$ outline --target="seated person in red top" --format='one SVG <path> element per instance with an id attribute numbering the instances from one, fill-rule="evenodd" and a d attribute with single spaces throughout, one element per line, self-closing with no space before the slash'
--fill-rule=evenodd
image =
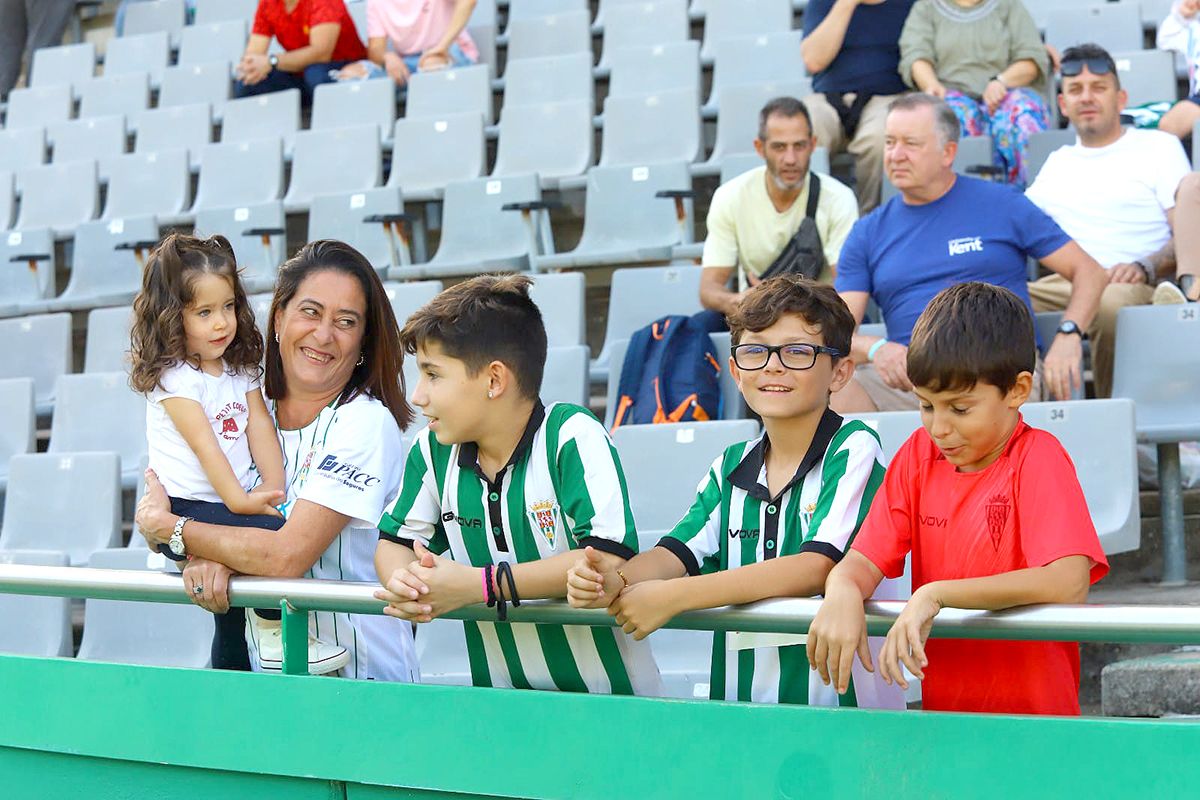
<path id="1" fill-rule="evenodd" d="M 259 0 L 250 37 L 241 60 L 237 66 L 236 96 L 241 97 L 296 88 L 301 90 L 304 102 L 311 102 L 314 86 L 335 80 L 330 74 L 351 62 L 365 58 L 366 52 L 343 0 Z M 278 40 L 286 52 L 267 55 L 272 36 Z"/>
<path id="2" fill-rule="evenodd" d="M 923 707 L 927 710 L 1027 714 L 1078 715 L 1079 651 L 1077 643 L 934 639 L 927 642 L 933 620 L 943 607 L 994 610 L 1039 603 L 1081 603 L 1108 568 L 1071 460 L 1053 435 L 1024 424 L 1019 409 L 1030 395 L 1036 350 L 1032 320 L 1025 303 L 1009 290 L 982 283 L 964 283 L 939 292 L 916 322 L 906 364 L 920 402 L 922 425 L 895 455 L 852 548 L 828 576 L 823 604 L 811 626 L 806 645 L 810 666 L 844 692 L 856 652 L 866 669 L 874 670 L 867 644 L 863 604 L 884 576 L 899 577 L 911 550 L 913 595 L 891 629 L 878 659 L 882 678 L 908 688 L 903 668 L 922 680 Z"/>

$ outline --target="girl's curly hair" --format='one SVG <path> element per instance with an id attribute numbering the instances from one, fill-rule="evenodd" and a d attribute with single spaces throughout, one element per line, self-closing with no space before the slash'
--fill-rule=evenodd
<path id="1" fill-rule="evenodd" d="M 134 300 L 131 334 L 131 359 L 130 386 L 139 393 L 148 393 L 158 386 L 161 373 L 183 362 L 199 366 L 194 355 L 187 353 L 183 317 L 184 310 L 192 302 L 194 281 L 202 274 L 220 275 L 229 281 L 234 293 L 237 329 L 222 357 L 230 370 L 261 377 L 263 340 L 256 326 L 253 312 L 239 278 L 235 255 L 228 239 L 219 235 L 206 239 L 171 232 L 148 257 L 143 274 L 142 289 Z"/>

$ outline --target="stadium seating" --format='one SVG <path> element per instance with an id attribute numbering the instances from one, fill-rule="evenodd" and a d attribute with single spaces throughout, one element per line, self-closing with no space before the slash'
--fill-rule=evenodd
<path id="1" fill-rule="evenodd" d="M 445 186 L 450 182 L 475 179 L 482 175 L 486 164 L 486 145 L 483 114 L 473 111 L 425 117 L 410 117 L 396 120 L 392 139 L 393 153 L 387 186 L 402 189 L 406 200 L 440 199 Z"/>
<path id="2" fill-rule="evenodd" d="M 94 453 L 13 455 L 9 464 L 9 477 L 0 532 L 0 549 L 48 549 L 67 553 L 72 565 L 84 565 L 94 551 L 119 545 L 121 508 L 120 461 L 118 453 Z"/>
<path id="3" fill-rule="evenodd" d="M 93 76 L 96 59 L 95 45 L 90 42 L 38 49 L 33 54 L 30 67 L 29 86 L 38 88 L 51 86 L 80 84 L 88 80 Z"/>
<path id="4" fill-rule="evenodd" d="M 1091 42 L 1099 44 L 1111 53 L 1140 50 L 1142 46 L 1142 33 L 1140 11 L 1137 2 L 1098 2 L 1089 6 L 1067 8 L 1063 7 L 1049 8 L 1045 18 L 1045 41 L 1058 48 L 1060 52 L 1076 44 Z"/>
<path id="5" fill-rule="evenodd" d="M 410 316 L 442 291 L 444 285 L 439 281 L 414 281 L 405 283 L 398 283 L 386 282 L 384 287 L 398 324 L 401 328 Z M 414 360 L 406 356 L 406 361 Z"/>
<path id="6" fill-rule="evenodd" d="M 543 189 L 556 187 L 558 179 L 582 175 L 593 162 L 593 139 L 592 104 L 588 99 L 515 106 L 507 103 L 500 115 L 498 148 L 493 177 L 502 177 L 535 172 L 542 181 Z"/>
<path id="7" fill-rule="evenodd" d="M 123 35 L 128 36 L 145 33 L 163 31 L 169 34 L 173 46 L 178 46 L 178 40 L 186 21 L 186 10 L 184 0 L 149 0 L 128 5 L 125 17 Z"/>
<path id="8" fill-rule="evenodd" d="M 586 407 L 588 396 L 588 372 L 589 352 L 587 347 L 583 345 L 548 347 L 547 357 L 540 394 L 541 400 L 547 404 L 555 402 L 564 402 Z"/>
<path id="9" fill-rule="evenodd" d="M 748 36 L 741 36 L 721 39 L 713 43 L 711 50 L 714 60 L 711 98 L 705 110 L 714 113 L 719 109 L 718 103 L 722 89 L 732 86 L 756 84 L 775 80 L 779 76 L 801 76 L 805 74 L 805 67 L 800 54 L 800 38 L 797 32 L 774 32 Z M 801 97 L 809 92 L 804 92 L 794 96 Z"/>
<path id="10" fill-rule="evenodd" d="M 146 72 L 131 72 L 122 74 L 106 75 L 91 79 L 78 88 L 81 99 L 79 116 L 83 119 L 116 115 L 134 117 L 149 107 L 150 99 L 150 81 Z"/>
<path id="11" fill-rule="evenodd" d="M 25 167 L 39 165 L 45 162 L 47 150 L 45 127 L 17 128 L 9 130 L 0 130 L 0 170 L 10 173 Z"/>
<path id="12" fill-rule="evenodd" d="M 223 235 L 229 240 L 242 273 L 241 280 L 248 293 L 273 290 L 278 267 L 284 260 L 286 219 L 282 202 L 273 200 L 231 207 L 204 208 L 197 211 L 195 217 L 195 233 L 200 236 Z M 278 152 L 278 142 L 272 142 L 274 152 Z"/>
<path id="13" fill-rule="evenodd" d="M 599 164 L 603 167 L 674 161 L 694 162 L 703 152 L 702 124 L 694 93 L 689 88 L 648 94 L 623 96 L 611 94 L 605 101 L 603 120 L 603 147 Z"/>
<path id="14" fill-rule="evenodd" d="M 106 47 L 104 65 L 104 76 L 110 76 L 129 73 L 148 73 L 151 84 L 157 87 L 161 82 L 163 72 L 170 62 L 171 49 L 167 32 L 161 30 L 137 35 L 129 35 L 112 39 Z M 240 45 L 245 46 L 244 37 Z"/>
<path id="15" fill-rule="evenodd" d="M 214 118 L 219 119 L 223 117 L 225 104 L 230 100 L 232 89 L 229 64 L 223 61 L 209 63 L 174 66 L 164 71 L 158 102 L 158 108 L 201 103 L 208 103 L 212 107 Z"/>
<path id="16" fill-rule="evenodd" d="M 248 22 L 253 19 L 257 4 L 257 0 L 195 0 L 195 25 L 234 19 Z"/>
<path id="17" fill-rule="evenodd" d="M 77 658 L 84 660 L 116 662 L 154 666 L 204 668 L 210 666 L 210 652 L 214 620 L 211 614 L 192 604 L 144 603 L 94 599 L 85 602 L 84 632 Z M 103 549 L 92 554 L 87 566 L 98 569 L 148 570 L 148 560 L 154 557 L 144 548 Z"/>
<path id="18" fill-rule="evenodd" d="M 481 114 L 489 126 L 494 120 L 490 75 L 487 66 L 478 65 L 449 70 L 421 73 L 412 76 L 408 84 L 406 104 L 406 119 L 443 118 L 450 114 L 473 112 Z"/>
<path id="19" fill-rule="evenodd" d="M 87 160 L 56 164 L 52 164 L 28 168 L 18 174 L 18 189 L 21 194 L 21 205 L 15 227 L 23 229 L 47 227 L 54 230 L 56 237 L 68 238 L 78 224 L 96 218 L 99 198 L 98 171 L 96 161 Z"/>
<path id="20" fill-rule="evenodd" d="M 32 378 L 0 378 L 0 410 L 6 423 L 0 427 L 0 492 L 6 488 L 8 480 L 9 461 L 12 456 L 33 452 L 35 448 L 36 428 L 34 397 L 34 384 Z"/>
<path id="21" fill-rule="evenodd" d="M 71 371 L 71 319 L 69 314 L 47 314 L 0 320 L 0 334 L 9 345 L 0 354 L 0 378 L 31 377 L 35 384 L 35 396 L 39 415 L 48 414 L 52 406 L 54 385 L 58 376 Z"/>
<path id="22" fill-rule="evenodd" d="M 504 107 L 515 107 L 593 99 L 595 90 L 592 72 L 591 54 L 582 52 L 563 55 L 521 59 L 508 64 L 505 80 Z"/>
<path id="23" fill-rule="evenodd" d="M 310 130 L 297 132 L 288 191 L 283 199 L 285 210 L 289 212 L 307 210 L 316 194 L 361 192 L 381 185 L 382 177 L 380 137 L 376 125 L 358 125 L 351 127 L 341 127 L 324 130 Z"/>
<path id="24" fill-rule="evenodd" d="M 40 657 L 70 657 L 73 653 L 73 639 L 71 621 L 71 599 L 66 597 L 41 597 L 13 594 L 0 594 L 0 649 L 1 653 Z M 43 550 L 0 550 L 0 564 L 51 567 L 65 567 L 70 565 L 65 553 Z"/>
<path id="25" fill-rule="evenodd" d="M 584 314 L 585 292 L 585 281 L 582 273 L 565 272 L 534 276 L 530 294 L 541 312 L 549 345 L 553 347 L 565 347 L 585 344 L 585 319 Z"/>
<path id="26" fill-rule="evenodd" d="M 191 183 L 188 152 L 183 149 L 162 149 L 151 152 L 125 155 L 110 162 L 110 177 L 105 207 L 101 218 L 114 221 L 122 218 L 152 215 L 169 218 L 183 212 L 189 199 Z"/>
<path id="27" fill-rule="evenodd" d="M 629 338 L 634 331 L 667 314 L 693 314 L 702 310 L 699 301 L 700 268 L 686 265 L 673 265 L 664 267 L 618 269 L 613 272 L 610 292 L 606 331 L 601 351 L 591 366 L 590 374 L 593 381 L 605 381 L 612 367 L 610 349 L 615 341 Z M 620 371 L 620 361 L 614 362 L 616 372 Z"/>
<path id="28" fill-rule="evenodd" d="M 111 160 L 125 153 L 127 135 L 124 115 L 72 120 L 52 125 L 48 128 L 48 135 L 54 143 L 52 162 L 56 164 L 84 161 L 96 161 L 97 174 L 106 179 Z"/>
<path id="29" fill-rule="evenodd" d="M 1178 98 L 1173 53 L 1161 50 L 1118 52 L 1113 54 L 1121 84 L 1128 96 L 1127 107 L 1134 107 L 1148 103 L 1166 101 L 1175 102 Z"/>
<path id="30" fill-rule="evenodd" d="M 468 655 L 462 621 L 438 617 L 431 622 L 419 626 L 415 633 L 415 647 L 421 667 L 421 678 L 424 683 L 447 685 L 471 686 L 471 678 Z"/>
<path id="31" fill-rule="evenodd" d="M 599 64 L 601 68 L 609 68 L 613 50 L 625 47 L 649 47 L 670 42 L 680 42 L 688 39 L 690 25 L 687 14 L 687 0 L 656 0 L 652 2 L 638 0 L 634 2 L 625 2 L 614 5 L 599 13 L 603 18 L 603 48 Z"/>
<path id="32" fill-rule="evenodd" d="M 137 132 L 135 146 L 135 153 L 144 154 L 171 149 L 185 149 L 188 154 L 189 169 L 198 170 L 200 157 L 204 147 L 212 142 L 212 109 L 207 102 L 168 107 L 162 107 L 144 112 L 137 117 L 134 126 Z M 190 195 L 190 180 L 188 190 Z"/>
<path id="33" fill-rule="evenodd" d="M 705 6 L 702 57 L 713 58 L 718 50 L 718 42 L 734 37 L 770 34 L 791 29 L 793 12 L 790 0 L 707 0 Z"/>
<path id="34" fill-rule="evenodd" d="M 584 53 L 591 59 L 591 37 L 590 14 L 586 9 L 543 15 L 510 17 L 506 31 L 508 39 L 507 55 L 510 64 L 521 59 Z"/>
<path id="35" fill-rule="evenodd" d="M 376 125 L 382 142 L 391 136 L 396 117 L 395 86 L 388 80 L 361 80 L 351 82 L 319 85 L 315 90 L 312 108 L 311 130 L 319 130 L 364 125 Z"/>
<path id="36" fill-rule="evenodd" d="M 407 243 L 397 233 L 390 233 L 403 224 L 392 221 L 384 222 L 381 218 L 395 218 L 404 214 L 404 204 L 399 188 L 383 187 L 348 193 L 315 195 L 312 199 L 307 240 L 334 239 L 346 242 L 361 252 L 377 270 L 384 274 L 389 267 L 397 267 L 411 263 Z"/>
<path id="37" fill-rule="evenodd" d="M 0 235 L 0 265 L 6 266 L 0 276 L 0 315 L 8 316 L 31 313 L 42 307 L 43 302 L 52 294 L 54 287 L 55 257 L 54 237 L 52 231 L 44 229 L 15 230 Z"/>
<path id="38" fill-rule="evenodd" d="M 222 61 L 235 65 L 240 59 L 245 49 L 248 36 L 248 25 L 244 19 L 227 19 L 204 23 L 198 22 L 185 28 L 181 34 L 178 58 L 178 65 L 202 64 Z"/>
<path id="39" fill-rule="evenodd" d="M 41 87 L 31 87 L 14 89 L 9 93 L 5 122 L 7 130 L 32 127 L 43 127 L 68 120 L 72 117 L 73 107 L 73 97 L 69 83 Z"/>
<path id="40" fill-rule="evenodd" d="M 762 83 L 724 87 L 718 94 L 718 104 L 721 112 L 717 118 L 715 140 L 712 153 L 706 163 L 693 168 L 693 174 L 702 175 L 718 174 L 723 160 L 728 156 L 754 152 L 753 143 L 757 136 L 758 116 L 763 105 L 773 98 L 785 95 L 801 98 L 810 92 L 811 83 L 806 79 L 777 83 Z"/>
<path id="41" fill-rule="evenodd" d="M 698 41 L 690 40 L 644 47 L 625 47 L 615 50 L 610 61 L 609 97 L 623 96 L 679 90 L 688 90 L 692 92 L 698 106 L 701 86 L 700 46 Z"/>
<path id="42" fill-rule="evenodd" d="M 1027 170 L 1030 183 L 1031 184 L 1051 153 L 1060 147 L 1073 144 L 1076 140 L 1076 135 L 1073 129 L 1063 129 L 1059 130 L 1050 130 L 1032 134 L 1029 139 Z"/>
<path id="43" fill-rule="evenodd" d="M 0 171 L 0 231 L 7 230 L 11 225 L 15 200 L 15 177 L 11 171 Z"/>
<path id="44" fill-rule="evenodd" d="M 87 334 L 84 359 L 84 373 L 128 372 L 127 354 L 130 347 L 130 327 L 132 320 L 132 308 L 128 306 L 92 309 L 87 316 Z"/>
<path id="45" fill-rule="evenodd" d="M 280 138 L 273 137 L 246 141 L 208 145 L 202 150 L 201 165 L 193 212 L 209 209 L 249 206 L 276 201 L 283 195 L 284 171 L 282 144 Z"/>
<path id="46" fill-rule="evenodd" d="M 276 136 L 283 138 L 286 153 L 290 155 L 297 132 L 301 129 L 301 93 L 298 88 L 230 100 L 224 106 L 221 142 L 242 142 Z"/>
<path id="47" fill-rule="evenodd" d="M 117 452 L 121 460 L 121 483 L 123 489 L 132 490 L 142 476 L 141 463 L 146 454 L 147 446 L 145 435 L 146 400 L 131 390 L 126 372 L 117 372 L 100 372 L 60 376 L 57 383 L 55 412 L 53 416 L 48 453 L 64 454 L 95 451 Z"/>
<path id="48" fill-rule="evenodd" d="M 141 287 L 142 259 L 157 240 L 159 227 L 154 217 L 144 216 L 90 222 L 79 225 L 75 232 L 74 262 L 69 283 L 61 296 L 45 303 L 48 311 L 84 310 L 109 305 L 128 305 Z"/>

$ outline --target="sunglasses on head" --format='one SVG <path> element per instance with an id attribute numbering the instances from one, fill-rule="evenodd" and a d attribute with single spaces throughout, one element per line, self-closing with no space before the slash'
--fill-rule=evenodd
<path id="1" fill-rule="evenodd" d="M 1101 58 L 1081 58 L 1061 61 L 1061 76 L 1066 77 L 1074 77 L 1079 75 L 1085 66 L 1093 75 L 1104 75 L 1113 72 L 1113 66 L 1108 60 Z"/>

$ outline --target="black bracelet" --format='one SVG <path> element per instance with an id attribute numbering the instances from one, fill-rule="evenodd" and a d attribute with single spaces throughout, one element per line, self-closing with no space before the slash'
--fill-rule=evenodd
<path id="1" fill-rule="evenodd" d="M 517 593 L 510 563 L 503 561 L 496 568 L 496 582 L 498 599 L 497 604 L 497 615 L 499 621 L 506 621 L 507 615 L 507 605 L 503 590 L 505 581 L 507 581 L 509 598 L 506 599 L 515 607 L 520 607 L 520 599 Z"/>
<path id="2" fill-rule="evenodd" d="M 496 605 L 497 599 L 495 591 L 493 587 L 493 564 L 488 564 L 484 566 L 484 579 L 486 587 L 486 605 L 490 608 Z"/>

